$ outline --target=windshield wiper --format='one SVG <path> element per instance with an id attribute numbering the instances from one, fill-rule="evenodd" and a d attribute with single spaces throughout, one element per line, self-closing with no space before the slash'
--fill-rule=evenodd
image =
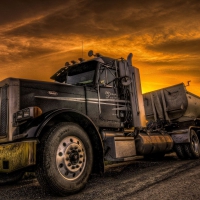
<path id="1" fill-rule="evenodd" d="M 75 85 L 79 86 L 83 86 L 87 84 L 85 83 L 76 83 Z"/>

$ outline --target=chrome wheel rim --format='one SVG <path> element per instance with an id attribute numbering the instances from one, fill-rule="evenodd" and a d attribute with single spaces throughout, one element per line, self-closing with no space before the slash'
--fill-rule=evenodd
<path id="1" fill-rule="evenodd" d="M 85 148 L 81 140 L 74 136 L 69 136 L 65 138 L 59 143 L 56 155 L 56 165 L 59 172 L 65 179 L 74 180 L 78 178 L 83 172 L 86 164 L 86 157 Z"/>
<path id="2" fill-rule="evenodd" d="M 198 153 L 199 151 L 199 140 L 196 134 L 194 130 L 191 130 L 191 132 L 194 132 L 194 133 L 191 138 L 191 142 L 193 150 Z"/>

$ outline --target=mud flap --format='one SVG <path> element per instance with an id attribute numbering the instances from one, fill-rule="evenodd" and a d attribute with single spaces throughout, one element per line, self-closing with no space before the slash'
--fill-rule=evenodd
<path id="1" fill-rule="evenodd" d="M 180 144 L 178 143 L 190 143 L 190 129 L 186 129 L 188 130 L 179 130 L 175 132 L 171 133 L 170 134 L 172 138 L 174 143 L 176 144 L 176 143 Z"/>

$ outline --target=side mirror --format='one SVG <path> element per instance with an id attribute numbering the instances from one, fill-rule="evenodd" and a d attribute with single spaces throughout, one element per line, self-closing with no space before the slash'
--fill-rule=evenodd
<path id="1" fill-rule="evenodd" d="M 94 55 L 93 52 L 93 50 L 90 50 L 88 53 L 89 58 L 90 57 Z"/>
<path id="2" fill-rule="evenodd" d="M 106 84 L 106 79 L 105 70 L 106 70 L 104 66 L 100 65 L 102 64 L 100 63 L 99 62 L 96 68 L 95 83 L 96 87 L 97 85 L 101 86 L 105 86 Z"/>

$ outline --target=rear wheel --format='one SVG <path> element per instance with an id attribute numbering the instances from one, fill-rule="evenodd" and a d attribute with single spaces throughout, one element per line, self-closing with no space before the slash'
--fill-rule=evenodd
<path id="1" fill-rule="evenodd" d="M 176 153 L 178 157 L 178 158 L 182 159 L 186 159 L 187 157 L 186 153 L 185 152 L 183 144 L 175 144 L 174 148 Z"/>
<path id="2" fill-rule="evenodd" d="M 36 175 L 40 183 L 45 190 L 49 193 L 58 194 L 56 195 L 64 196 L 68 194 L 74 193 L 80 190 L 85 186 L 91 172 L 92 168 L 93 159 L 92 148 L 89 138 L 83 129 L 79 125 L 72 123 L 66 123 L 68 122 L 58 124 L 43 137 L 39 146 L 37 156 L 38 162 L 36 171 Z"/>
<path id="3" fill-rule="evenodd" d="M 185 151 L 189 158 L 195 159 L 200 157 L 200 146 L 198 137 L 195 131 L 193 130 L 191 130 L 190 133 L 190 142 L 191 143 L 187 144 L 184 145 Z"/>
<path id="4" fill-rule="evenodd" d="M 6 174 L 8 173 L 0 173 L 0 185 L 12 184 L 16 183 L 21 180 L 25 172 L 21 170 L 16 171 L 11 173 Z"/>

